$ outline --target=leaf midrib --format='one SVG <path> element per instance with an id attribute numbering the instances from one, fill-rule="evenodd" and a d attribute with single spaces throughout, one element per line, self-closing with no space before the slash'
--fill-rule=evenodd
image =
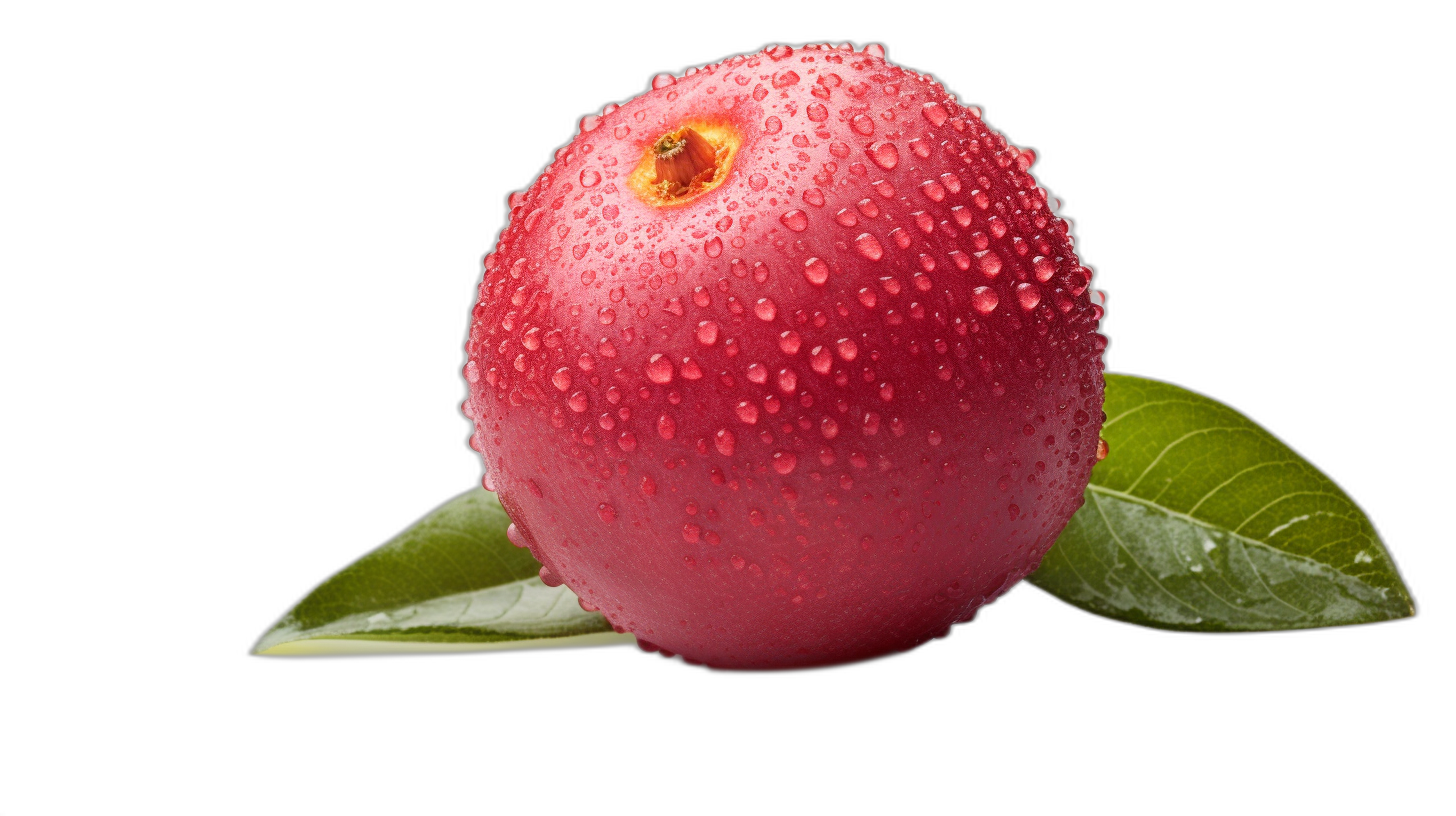
<path id="1" fill-rule="evenodd" d="M 1366 582 L 1359 576 L 1348 573 L 1331 563 L 1321 561 L 1284 550 L 1266 542 L 1218 525 L 1138 496 L 1089 482 L 1088 490 L 1112 497 L 1146 506 L 1188 523 L 1232 537 L 1248 545 L 1252 545 L 1284 558 L 1300 561 L 1333 570 L 1383 595 L 1387 594 L 1384 589 Z M 1302 617 L 1310 617 L 1309 613 L 1289 604 L 1273 592 L 1255 566 L 1254 571 L 1271 595 L 1286 605 L 1300 612 Z"/>

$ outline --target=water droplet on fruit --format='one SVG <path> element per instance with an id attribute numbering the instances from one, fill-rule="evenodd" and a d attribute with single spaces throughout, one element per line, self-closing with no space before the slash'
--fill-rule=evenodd
<path id="1" fill-rule="evenodd" d="M 829 268 L 826 262 L 816 257 L 811 257 L 805 262 L 804 271 L 805 277 L 813 284 L 818 285 L 822 285 L 827 281 L 829 274 Z"/>
<path id="2" fill-rule="evenodd" d="M 836 342 L 836 349 L 840 357 L 846 361 L 852 361 L 857 358 L 858 351 L 858 347 L 855 341 L 850 338 L 842 338 Z"/>
<path id="3" fill-rule="evenodd" d="M 710 320 L 706 320 L 699 323 L 695 333 L 697 340 L 704 345 L 712 345 L 717 341 L 719 332 L 718 324 L 714 321 Z"/>
<path id="4" fill-rule="evenodd" d="M 780 450 L 773 454 L 772 466 L 776 472 L 782 475 L 786 475 L 790 473 L 795 469 L 797 462 L 797 456 L 792 452 Z"/>
<path id="5" fill-rule="evenodd" d="M 992 312 L 998 304 L 998 299 L 996 293 L 989 287 L 981 286 L 976 288 L 972 291 L 971 298 L 972 306 L 978 312 L 982 314 L 988 314 Z"/>
<path id="6" fill-rule="evenodd" d="M 1001 272 L 1003 265 L 1002 259 L 993 251 L 977 252 L 978 265 L 981 272 L 988 277 L 993 278 L 997 276 Z"/>
<path id="7" fill-rule="evenodd" d="M 715 447 L 719 453 L 725 456 L 731 456 L 734 452 L 736 444 L 736 438 L 732 431 L 725 428 L 720 430 L 715 434 L 714 441 Z"/>
<path id="8" fill-rule="evenodd" d="M 870 145 L 867 152 L 876 165 L 886 170 L 892 170 L 897 166 L 899 159 L 898 149 L 893 142 L 878 142 Z"/>
<path id="9" fill-rule="evenodd" d="M 758 192 L 767 186 L 768 180 L 763 174 L 755 173 L 750 175 L 748 180 L 750 189 Z M 727 229 L 720 226 L 720 230 Z"/>
<path id="10" fill-rule="evenodd" d="M 855 238 L 855 245 L 860 255 L 870 260 L 880 260 L 883 256 L 883 248 L 875 236 L 869 233 L 864 233 Z"/>
<path id="11" fill-rule="evenodd" d="M 1103 461 L 1108 455 L 1110 450 L 1108 444 L 1105 439 L 1099 438 L 1096 453 L 1096 457 L 1097 461 Z"/>
<path id="12" fill-rule="evenodd" d="M 793 370 L 786 368 L 779 371 L 777 378 L 778 387 L 784 393 L 793 393 L 797 384 L 797 376 Z"/>
<path id="13" fill-rule="evenodd" d="M 598 507 L 598 514 L 602 521 L 609 523 L 615 521 L 617 515 L 615 509 L 612 505 L 605 503 L 600 503 Z"/>
<path id="14" fill-rule="evenodd" d="M 865 114 L 858 114 L 851 120 L 851 125 L 854 130 L 862 135 L 873 135 L 875 128 L 874 120 Z"/>
<path id="15" fill-rule="evenodd" d="M 1032 284 L 1028 283 L 1021 283 L 1016 286 L 1016 293 L 1019 303 L 1023 309 L 1029 311 L 1035 308 L 1039 304 L 1041 297 L 1039 290 Z"/>
<path id="16" fill-rule="evenodd" d="M 765 321 L 772 321 L 776 315 L 776 305 L 770 298 L 760 298 L 755 305 L 754 309 L 756 316 Z"/>
<path id="17" fill-rule="evenodd" d="M 822 346 L 817 346 L 811 351 L 810 360 L 811 368 L 816 372 L 820 374 L 827 374 L 831 371 L 833 363 L 833 358 L 829 351 Z"/>
<path id="18" fill-rule="evenodd" d="M 675 84 L 676 78 L 671 74 L 665 73 L 661 73 L 654 76 L 651 81 L 651 85 L 653 89 L 661 89 Z"/>
<path id="19" fill-rule="evenodd" d="M 764 121 L 764 131 L 769 134 L 776 134 L 780 132 L 782 128 L 781 120 L 776 116 L 769 116 Z"/>
<path id="20" fill-rule="evenodd" d="M 925 119 L 933 125 L 938 126 L 943 125 L 949 117 L 948 113 L 944 107 L 938 102 L 927 102 L 922 107 L 922 113 Z"/>
<path id="21" fill-rule="evenodd" d="M 745 400 L 739 402 L 735 409 L 735 412 L 739 420 L 747 424 L 755 424 L 759 416 L 759 408 L 751 402 Z"/>
<path id="22" fill-rule="evenodd" d="M 674 419 L 670 415 L 664 414 L 658 418 L 657 425 L 657 429 L 660 436 L 664 439 L 669 440 L 674 438 L 676 428 Z"/>
<path id="23" fill-rule="evenodd" d="M 646 367 L 647 376 L 653 383 L 662 384 L 670 382 L 673 377 L 673 367 L 671 362 L 664 354 L 658 353 L 652 355 Z"/>
<path id="24" fill-rule="evenodd" d="M 588 397 L 584 392 L 578 391 L 571 395 L 568 399 L 568 406 L 574 411 L 579 413 L 586 411 L 589 405 Z"/>
<path id="25" fill-rule="evenodd" d="M 594 169 L 588 168 L 581 171 L 579 178 L 581 185 L 588 188 L 596 186 L 601 180 L 601 174 Z"/>
<path id="26" fill-rule="evenodd" d="M 714 258 L 719 257 L 722 251 L 722 243 L 721 239 L 715 236 L 704 243 L 704 252 L 707 257 Z"/>
<path id="27" fill-rule="evenodd" d="M 1050 259 L 1043 256 L 1037 256 L 1033 258 L 1033 265 L 1034 275 L 1037 280 L 1041 282 L 1047 282 L 1053 277 L 1056 271 L 1056 263 Z"/>
<path id="28" fill-rule="evenodd" d="M 793 231 L 800 232 L 806 229 L 808 225 L 808 220 L 804 211 L 798 209 L 794 209 L 783 213 L 780 217 L 780 221 L 788 228 Z"/>

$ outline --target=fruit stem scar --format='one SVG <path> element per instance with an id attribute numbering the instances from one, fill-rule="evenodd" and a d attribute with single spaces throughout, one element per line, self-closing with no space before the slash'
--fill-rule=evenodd
<path id="1" fill-rule="evenodd" d="M 638 166 L 628 177 L 628 186 L 645 202 L 654 206 L 673 206 L 685 203 L 717 187 L 727 179 L 729 168 L 741 142 L 738 132 L 729 125 L 703 121 L 681 124 L 663 133 L 651 142 Z"/>

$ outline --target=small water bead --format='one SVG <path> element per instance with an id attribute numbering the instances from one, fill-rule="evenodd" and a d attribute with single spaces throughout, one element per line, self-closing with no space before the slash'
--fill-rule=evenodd
<path id="1" fill-rule="evenodd" d="M 933 232 L 935 224 L 933 217 L 923 211 L 912 213 L 916 227 L 928 236 Z"/>
<path id="2" fill-rule="evenodd" d="M 776 116 L 770 116 L 765 119 L 763 127 L 764 131 L 769 134 L 778 134 L 782 129 L 782 124 L 780 119 Z"/>
<path id="3" fill-rule="evenodd" d="M 868 136 L 873 134 L 875 129 L 875 124 L 872 118 L 864 114 L 858 114 L 851 120 L 851 125 L 854 130 L 862 135 Z"/>
<path id="4" fill-rule="evenodd" d="M 617 443 L 620 449 L 627 453 L 635 450 L 637 443 L 636 436 L 629 431 L 624 431 L 618 438 Z"/>
<path id="5" fill-rule="evenodd" d="M 932 201 L 939 202 L 943 201 L 946 196 L 946 189 L 938 180 L 930 179 L 921 183 L 920 188 L 921 192 Z"/>
<path id="6" fill-rule="evenodd" d="M 758 384 L 762 384 L 766 382 L 768 378 L 768 370 L 762 363 L 751 363 L 746 370 L 746 376 L 749 381 Z"/>
<path id="7" fill-rule="evenodd" d="M 825 198 L 823 192 L 817 188 L 807 188 L 802 195 L 802 199 L 811 206 L 820 207 L 824 206 L 825 202 Z"/>
<path id="8" fill-rule="evenodd" d="M 735 409 L 735 412 L 739 420 L 747 424 L 756 424 L 759 416 L 759 408 L 751 402 L 745 400 L 739 402 Z"/>
<path id="9" fill-rule="evenodd" d="M 858 223 L 858 219 L 854 212 L 847 208 L 840 210 L 835 216 L 836 222 L 845 227 L 855 227 Z"/>
<path id="10" fill-rule="evenodd" d="M 1029 311 L 1033 309 L 1040 303 L 1041 297 L 1040 291 L 1033 284 L 1027 283 L 1021 283 L 1016 286 L 1016 293 L 1018 301 L 1023 309 Z"/>
<path id="11" fill-rule="evenodd" d="M 647 377 L 653 382 L 659 384 L 665 384 L 671 381 L 673 377 L 673 367 L 671 361 L 663 354 L 657 353 L 652 355 L 646 367 Z"/>
<path id="12" fill-rule="evenodd" d="M 770 298 L 760 298 L 755 305 L 754 310 L 757 317 L 765 321 L 773 321 L 777 312 L 775 303 Z"/>
<path id="13" fill-rule="evenodd" d="M 676 79 L 672 74 L 664 73 L 659 73 L 652 78 L 651 82 L 651 86 L 654 90 L 664 88 L 675 84 Z"/>
<path id="14" fill-rule="evenodd" d="M 736 438 L 732 431 L 725 428 L 716 432 L 714 439 L 714 444 L 717 451 L 724 456 L 730 456 L 734 453 L 736 445 Z"/>
<path id="15" fill-rule="evenodd" d="M 616 320 L 616 313 L 614 309 L 607 307 L 601 307 L 599 310 L 599 320 L 602 325 L 611 325 Z"/>
<path id="16" fill-rule="evenodd" d="M 691 357 L 684 357 L 679 366 L 679 372 L 683 379 L 694 381 L 702 378 L 703 372 L 697 363 Z"/>
<path id="17" fill-rule="evenodd" d="M 898 149 L 893 142 L 877 142 L 871 144 L 867 149 L 867 153 L 875 164 L 886 170 L 892 170 L 897 166 L 899 159 Z"/>
<path id="18" fill-rule="evenodd" d="M 802 232 L 807 228 L 808 224 L 807 216 L 802 210 L 794 209 L 783 213 L 780 217 L 780 221 L 788 228 L 796 232 Z"/>
<path id="19" fill-rule="evenodd" d="M 688 543 L 698 543 L 701 533 L 701 526 L 690 522 L 683 525 L 682 532 L 684 541 Z"/>
<path id="20" fill-rule="evenodd" d="M 879 430 L 881 419 L 878 413 L 871 411 L 865 414 L 863 418 L 861 430 L 864 435 L 869 436 L 875 435 Z M 864 458 L 863 454 L 853 454 L 851 458 L 852 463 L 859 467 L 866 467 L 868 463 Z M 857 461 L 855 457 L 860 457 Z"/>
<path id="21" fill-rule="evenodd" d="M 994 278 L 1001 272 L 1003 265 L 1002 259 L 993 251 L 988 250 L 983 252 L 976 253 L 978 266 L 979 270 L 985 275 L 990 278 Z"/>
<path id="22" fill-rule="evenodd" d="M 768 180 L 763 174 L 755 173 L 750 175 L 748 181 L 750 189 L 757 191 L 761 191 L 767 186 Z M 720 226 L 720 230 L 727 229 Z M 725 221 L 729 217 L 725 217 Z M 720 220 L 720 224 L 723 222 Z"/>
<path id="23" fill-rule="evenodd" d="M 882 197 L 888 199 L 894 198 L 896 194 L 895 190 L 888 180 L 882 179 L 872 182 L 871 187 Z"/>
<path id="24" fill-rule="evenodd" d="M 787 394 L 791 394 L 795 391 L 797 384 L 797 376 L 793 370 L 786 368 L 779 371 L 777 377 L 777 383 L 780 391 Z"/>
<path id="25" fill-rule="evenodd" d="M 574 411 L 580 413 L 586 411 L 589 406 L 589 400 L 586 394 L 582 390 L 572 394 L 568 399 L 568 406 Z"/>
<path id="26" fill-rule="evenodd" d="M 822 122 L 826 120 L 829 114 L 826 106 L 818 102 L 809 104 L 806 108 L 806 114 L 809 120 L 815 122 Z"/>
<path id="27" fill-rule="evenodd" d="M 858 356 L 858 348 L 856 342 L 850 338 L 842 338 L 836 342 L 836 350 L 841 358 L 847 362 L 853 361 Z"/>
<path id="28" fill-rule="evenodd" d="M 1055 262 L 1050 259 L 1043 256 L 1037 256 L 1033 258 L 1033 269 L 1034 277 L 1039 281 L 1044 283 L 1050 280 L 1055 274 L 1057 269 Z"/>
<path id="29" fill-rule="evenodd" d="M 895 227 L 890 231 L 889 236 L 895 245 L 901 249 L 908 249 L 912 241 L 911 236 L 903 228 Z"/>
<path id="30" fill-rule="evenodd" d="M 780 89 L 797 84 L 800 80 L 800 76 L 792 70 L 788 70 L 773 76 L 771 82 L 774 88 Z"/>
<path id="31" fill-rule="evenodd" d="M 884 252 L 882 246 L 876 237 L 869 233 L 863 233 L 854 240 L 856 248 L 860 255 L 870 260 L 879 261 L 883 256 Z"/>
<path id="32" fill-rule="evenodd" d="M 877 303 L 877 296 L 873 289 L 866 287 L 862 287 L 857 294 L 857 298 L 862 305 L 866 308 L 873 309 Z"/>
<path id="33" fill-rule="evenodd" d="M 697 340 L 704 345 L 713 345 L 718 340 L 719 329 L 718 324 L 714 321 L 710 320 L 706 320 L 699 323 L 695 333 Z"/>
<path id="34" fill-rule="evenodd" d="M 657 429 L 660 436 L 664 439 L 669 440 L 674 438 L 676 429 L 675 421 L 670 415 L 662 414 L 657 421 Z"/>
<path id="35" fill-rule="evenodd" d="M 619 124 L 614 128 L 613 133 L 614 138 L 618 140 L 624 139 L 630 134 L 631 130 L 627 124 Z"/>
<path id="36" fill-rule="evenodd" d="M 816 257 L 812 257 L 805 261 L 804 270 L 805 277 L 811 283 L 817 285 L 822 285 L 827 281 L 829 274 L 829 268 L 827 263 L 821 259 Z"/>
<path id="37" fill-rule="evenodd" d="M 973 289 L 971 296 L 971 302 L 974 309 L 981 314 L 990 314 L 998 306 L 998 298 L 994 290 L 984 285 Z"/>
<path id="38" fill-rule="evenodd" d="M 588 168 L 581 171 L 579 179 L 582 186 L 588 188 L 593 187 L 600 183 L 601 179 L 600 173 L 593 169 Z"/>
<path id="39" fill-rule="evenodd" d="M 598 514 L 602 521 L 609 523 L 614 522 L 617 516 L 615 508 L 611 505 L 606 503 L 600 503 L 598 507 Z"/>
<path id="40" fill-rule="evenodd" d="M 694 289 L 692 299 L 695 305 L 701 308 L 706 308 L 711 305 L 711 295 L 706 288 L 707 287 L 699 286 Z"/>
<path id="41" fill-rule="evenodd" d="M 569 367 L 561 367 L 554 372 L 551 379 L 553 385 L 560 391 L 566 391 L 571 387 L 572 380 Z"/>
<path id="42" fill-rule="evenodd" d="M 797 353 L 801 346 L 801 337 L 796 331 L 788 330 L 781 333 L 779 337 L 779 346 L 782 352 L 792 355 Z"/>
<path id="43" fill-rule="evenodd" d="M 723 248 L 721 239 L 715 236 L 706 241 L 703 246 L 705 255 L 711 258 L 715 258 L 720 256 Z"/>
<path id="44" fill-rule="evenodd" d="M 797 456 L 793 453 L 789 451 L 779 450 L 774 453 L 772 459 L 772 465 L 775 471 L 782 475 L 787 475 L 795 469 L 797 462 Z"/>
<path id="45" fill-rule="evenodd" d="M 822 374 L 827 374 L 831 371 L 833 363 L 833 358 L 829 351 L 823 346 L 817 346 L 811 350 L 810 357 L 811 368 L 817 373 Z"/>
<path id="46" fill-rule="evenodd" d="M 971 258 L 959 250 L 952 250 L 948 255 L 958 269 L 964 271 L 969 269 L 971 264 Z"/>
<path id="47" fill-rule="evenodd" d="M 944 124 L 949 117 L 949 115 L 945 108 L 938 102 L 927 102 L 922 107 L 922 116 L 934 126 L 940 126 Z"/>

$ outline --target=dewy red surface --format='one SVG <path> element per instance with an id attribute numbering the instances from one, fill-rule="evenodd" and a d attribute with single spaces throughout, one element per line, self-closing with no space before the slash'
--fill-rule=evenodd
<path id="1" fill-rule="evenodd" d="M 908 648 L 941 635 L 1033 570 L 1077 507 L 1097 453 L 1103 389 L 1100 314 L 1067 230 L 1028 171 L 1034 155 L 1011 145 L 931 78 L 887 63 L 878 48 L 778 47 L 654 82 L 654 90 L 582 122 L 582 130 L 526 192 L 511 195 L 511 220 L 488 257 L 468 344 L 466 413 L 477 425 L 471 444 L 484 457 L 487 487 L 496 490 L 550 583 L 562 581 L 616 625 L 650 646 L 718 667 L 781 667 L 842 662 Z M 651 163 L 655 143 L 686 124 L 716 138 L 724 168 L 717 181 L 676 197 L 628 176 Z"/>

